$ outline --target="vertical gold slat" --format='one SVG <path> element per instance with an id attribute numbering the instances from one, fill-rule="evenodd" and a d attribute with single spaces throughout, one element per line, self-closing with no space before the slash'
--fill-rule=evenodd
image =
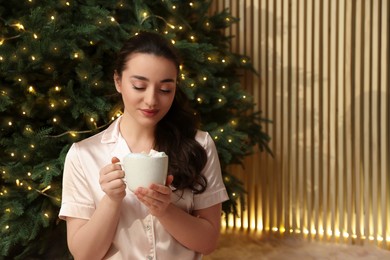
<path id="1" fill-rule="evenodd" d="M 329 91 L 328 94 L 328 107 L 329 105 L 328 114 L 329 117 L 328 122 L 329 126 L 328 131 L 328 146 L 327 150 L 328 158 L 329 190 L 329 215 L 328 213 L 331 235 L 331 241 L 336 243 L 336 227 L 337 211 L 336 207 L 337 175 L 337 159 L 339 155 L 337 148 L 337 129 L 338 107 L 337 77 L 336 79 L 337 71 L 336 59 L 337 55 L 336 47 L 337 23 L 337 14 L 336 3 L 332 0 L 330 0 L 328 8 L 328 26 L 330 29 L 330 33 L 328 41 L 329 50 L 328 59 L 328 82 L 327 87 Z"/>
<path id="2" fill-rule="evenodd" d="M 306 129 L 305 136 L 305 140 L 306 178 L 306 182 L 305 193 L 307 201 L 306 208 L 307 214 L 306 218 L 307 222 L 307 230 L 309 242 L 312 238 L 313 223 L 312 221 L 313 199 L 313 184 L 312 180 L 313 172 L 311 150 L 312 137 L 311 139 L 313 129 L 311 124 L 312 118 L 310 114 L 312 106 L 311 98 L 312 86 L 312 82 L 310 77 L 311 67 L 311 60 L 312 48 L 311 39 L 312 31 L 311 27 L 313 26 L 312 5 L 313 1 L 305 0 L 305 65 L 306 67 L 304 71 L 305 83 L 304 87 L 305 89 L 305 124 Z"/>
<path id="3" fill-rule="evenodd" d="M 374 20 L 373 27 L 374 34 L 377 40 L 376 44 L 378 47 L 376 51 L 375 63 L 377 67 L 377 71 L 374 70 L 374 75 L 377 81 L 376 89 L 373 104 L 375 111 L 376 130 L 374 133 L 374 141 L 375 157 L 376 163 L 373 163 L 374 169 L 375 174 L 376 172 L 376 179 L 374 183 L 372 188 L 374 197 L 376 195 L 376 201 L 374 201 L 374 204 L 372 216 L 374 223 L 375 232 L 374 233 L 374 239 L 375 245 L 379 245 L 383 241 L 382 226 L 384 221 L 382 218 L 382 214 L 383 210 L 381 202 L 382 202 L 381 191 L 381 169 L 383 164 L 381 158 L 381 146 L 380 139 L 382 130 L 381 115 L 381 104 L 382 102 L 380 92 L 381 94 L 381 87 L 383 83 L 381 79 L 382 68 L 381 64 L 382 46 L 382 39 L 381 30 L 382 26 L 381 21 L 382 17 L 381 4 L 381 0 L 374 5 L 375 9 L 373 17 Z"/>
<path id="4" fill-rule="evenodd" d="M 326 117 L 326 96 L 324 86 L 326 68 L 325 64 L 326 64 L 325 56 L 326 52 L 326 48 L 324 30 L 324 13 L 325 9 L 323 0 L 321 0 L 318 5 L 318 9 L 319 15 L 317 16 L 319 20 L 318 23 L 318 71 L 318 102 L 319 109 L 318 122 L 318 139 L 319 144 L 317 153 L 319 163 L 318 167 L 319 205 L 318 219 L 319 225 L 319 230 L 317 230 L 317 233 L 323 233 L 322 240 L 327 238 L 326 230 L 327 226 L 326 220 L 327 206 L 328 201 L 327 198 L 327 187 L 328 177 L 326 173 L 325 162 L 324 145 L 325 141 Z"/>
<path id="5" fill-rule="evenodd" d="M 296 48 L 297 56 L 296 69 L 295 67 L 297 77 L 296 82 L 297 87 L 299 90 L 297 96 L 297 103 L 299 102 L 297 113 L 297 120 L 299 120 L 299 123 L 297 123 L 297 132 L 296 137 L 298 140 L 296 144 L 297 146 L 298 161 L 299 163 L 296 169 L 298 176 L 298 193 L 297 195 L 299 203 L 297 205 L 298 214 L 299 222 L 299 227 L 298 231 L 303 238 L 306 226 L 305 221 L 305 199 L 304 195 L 305 179 L 305 159 L 304 161 L 305 145 L 304 141 L 305 121 L 303 116 L 305 113 L 304 105 L 305 103 L 305 96 L 304 71 L 303 74 L 300 68 L 304 68 L 304 55 L 305 51 L 304 44 L 304 28 L 301 27 L 304 25 L 304 19 L 305 14 L 304 9 L 304 0 L 297 0 L 297 8 L 296 21 L 297 27 Z"/>
<path id="6" fill-rule="evenodd" d="M 272 96 L 270 96 L 271 90 L 275 90 L 275 88 L 271 88 L 269 84 L 269 78 L 271 73 L 269 73 L 269 54 L 271 53 L 268 46 L 269 32 L 269 5 L 268 0 L 262 0 L 261 3 L 261 10 L 264 10 L 264 18 L 261 20 L 264 21 L 261 28 L 263 32 L 262 35 L 261 46 L 265 49 L 261 52 L 265 54 L 262 59 L 263 66 L 262 67 L 263 75 L 264 75 L 262 80 L 264 86 L 262 104 L 264 116 L 267 118 L 272 118 L 274 124 L 265 124 L 265 130 L 272 135 L 271 146 L 276 156 L 276 139 L 275 125 L 276 119 L 274 115 L 270 113 L 270 103 L 273 104 Z M 263 169 L 265 178 L 262 186 L 263 202 L 264 209 L 262 214 L 263 224 L 265 231 L 269 231 L 271 227 L 271 216 L 273 208 L 271 208 L 271 205 L 275 205 L 275 201 L 271 200 L 275 198 L 272 193 L 273 189 L 273 185 L 271 175 L 276 172 L 272 166 L 274 166 L 274 160 L 272 160 L 266 156 Z M 274 176 L 276 177 L 276 173 Z"/>
<path id="7" fill-rule="evenodd" d="M 267 41 L 266 28 L 266 24 L 267 15 L 264 11 L 265 0 L 260 0 L 259 5 L 259 33 L 260 37 L 259 42 L 259 58 L 260 66 L 259 66 L 261 78 L 262 85 L 260 101 L 260 104 L 262 108 L 263 114 L 266 118 L 271 118 L 274 122 L 271 126 L 268 124 L 265 125 L 265 131 L 270 134 L 270 127 L 275 126 L 275 121 L 277 119 L 274 114 L 270 117 L 266 106 L 268 98 L 267 97 L 268 86 L 265 82 L 265 78 L 267 74 L 267 69 L 265 61 L 267 53 L 263 43 Z M 261 197 L 262 209 L 259 215 L 262 222 L 263 230 L 269 229 L 269 218 L 267 217 L 270 211 L 269 205 L 268 190 L 271 185 L 266 185 L 268 182 L 268 176 L 273 173 L 269 173 L 267 166 L 268 166 L 269 158 L 263 154 L 262 159 L 263 164 L 261 168 L 261 188 L 260 192 Z M 276 136 L 274 132 L 272 132 L 272 145 L 275 144 Z M 273 145 L 272 150 L 276 153 L 277 148 Z M 275 173 L 274 178 L 279 177 Z"/>
<path id="8" fill-rule="evenodd" d="M 386 135 L 390 130 L 387 123 L 389 122 L 390 108 L 388 104 L 390 101 L 388 98 L 386 101 L 386 88 L 389 71 L 387 70 L 389 58 L 389 52 L 387 40 L 389 36 L 388 29 L 389 21 L 386 17 L 390 17 L 388 11 L 386 15 L 388 1 L 380 1 L 380 6 L 379 10 L 381 10 L 379 18 L 379 36 L 381 37 L 380 46 L 381 46 L 379 55 L 380 59 L 380 77 L 381 85 L 380 83 L 379 97 L 381 101 L 379 109 L 380 113 L 378 117 L 378 121 L 381 125 L 378 143 L 380 146 L 380 155 L 381 169 L 380 173 L 381 183 L 381 191 L 380 195 L 381 199 L 381 217 L 382 223 L 380 233 L 383 239 L 381 246 L 386 249 L 387 245 L 387 212 L 388 190 L 390 187 L 387 186 L 388 182 L 387 173 L 389 172 L 390 168 L 386 169 L 389 160 L 390 154 L 386 151 L 386 147 L 390 147 L 390 145 L 386 141 Z M 388 90 L 387 94 L 390 94 L 389 88 Z"/>
<path id="9" fill-rule="evenodd" d="M 350 76 L 351 72 L 351 58 L 350 51 L 352 47 L 351 44 L 351 29 L 347 25 L 347 21 L 350 25 L 351 15 L 351 6 L 349 2 L 345 2 L 344 17 L 344 29 L 345 27 L 344 36 L 345 39 L 344 44 L 344 71 L 343 75 L 344 79 L 344 110 L 345 122 L 344 135 L 343 137 L 344 141 L 345 153 L 346 161 L 345 159 L 346 182 L 346 216 L 348 220 L 345 224 L 348 235 L 353 233 L 352 226 L 353 211 L 352 207 L 354 194 L 351 188 L 353 184 L 352 179 L 351 167 L 352 163 L 351 148 L 351 136 L 353 140 L 353 136 L 351 130 L 351 119 L 346 117 L 347 106 L 351 101 L 351 92 L 350 88 L 351 84 Z M 347 242 L 352 243 L 352 238 L 350 235 Z M 354 113 L 353 106 L 351 106 L 350 113 Z"/>
<path id="10" fill-rule="evenodd" d="M 377 71 L 377 64 L 374 65 L 376 53 L 377 50 L 377 42 L 375 34 L 373 30 L 374 16 L 374 9 L 373 2 L 369 1 L 366 8 L 366 15 L 367 17 L 365 22 L 369 32 L 369 36 L 365 49 L 367 58 L 369 61 L 365 67 L 365 73 L 369 79 L 368 84 L 364 86 L 364 91 L 369 93 L 367 98 L 366 105 L 367 109 L 365 111 L 366 120 L 367 124 L 364 124 L 367 132 L 365 147 L 366 154 L 365 155 L 365 168 L 367 179 L 368 191 L 367 208 L 365 208 L 367 215 L 365 222 L 365 229 L 367 230 L 366 243 L 370 243 L 371 240 L 377 243 L 377 218 L 374 219 L 372 215 L 375 207 L 376 207 L 375 214 L 379 213 L 376 205 L 377 203 L 377 196 L 373 194 L 376 193 L 378 185 L 374 184 L 377 183 L 377 171 L 374 171 L 374 160 L 377 160 L 376 156 L 374 157 L 375 150 L 374 149 L 374 136 L 376 132 L 375 116 L 376 112 L 374 106 L 374 101 L 375 93 L 377 90 L 377 80 L 374 71 Z M 375 191 L 373 185 L 376 186 Z"/>
<path id="11" fill-rule="evenodd" d="M 292 205 L 291 209 L 292 221 L 292 228 L 291 232 L 296 232 L 300 226 L 299 223 L 299 206 L 300 208 L 299 199 L 299 176 L 300 178 L 299 170 L 300 160 L 299 137 L 299 108 L 300 104 L 299 95 L 299 77 L 297 68 L 299 59 L 299 50 L 297 42 L 299 31 L 298 22 L 299 4 L 299 0 L 294 0 L 289 6 L 289 18 L 291 30 L 290 39 L 290 46 L 289 51 L 291 52 L 291 56 L 289 72 L 291 80 L 291 109 L 290 148 L 291 158 L 292 184 Z"/>
<path id="12" fill-rule="evenodd" d="M 286 194 L 286 218 L 288 225 L 286 231 L 289 232 L 290 230 L 295 228 L 295 223 L 294 212 L 291 212 L 294 206 L 295 188 L 295 175 L 293 169 L 293 159 L 292 142 L 291 138 L 293 125 L 292 124 L 292 118 L 294 107 L 293 108 L 292 98 L 293 94 L 292 89 L 292 77 L 291 73 L 292 53 L 291 43 L 292 33 L 291 0 L 286 1 L 285 16 L 285 21 L 287 25 L 287 37 L 285 45 L 286 46 L 285 51 L 286 63 L 285 61 L 286 81 L 286 90 L 287 98 L 285 98 L 286 102 L 286 107 L 287 113 L 285 133 L 286 133 L 286 155 L 287 161 L 286 166 L 289 178 L 288 180 L 288 191 Z"/>
<path id="13" fill-rule="evenodd" d="M 351 23 L 352 36 L 351 40 L 353 43 L 351 49 L 352 62 L 351 67 L 352 73 L 351 95 L 353 110 L 353 114 L 346 116 L 351 117 L 352 122 L 353 137 L 352 141 L 353 163 L 352 171 L 354 182 L 354 215 L 355 221 L 354 226 L 357 244 L 359 243 L 361 237 L 364 233 L 363 222 L 366 218 L 360 213 L 363 212 L 360 208 L 364 207 L 365 200 L 362 201 L 361 198 L 367 198 L 367 183 L 364 169 L 362 169 L 362 163 L 364 159 L 364 127 L 365 117 L 364 113 L 366 105 L 363 94 L 365 85 L 364 82 L 365 76 L 364 71 L 365 67 L 364 54 L 364 47 L 366 44 L 364 32 L 365 32 L 364 27 L 366 14 L 364 4 L 365 0 L 360 0 L 352 3 L 352 16 Z"/>
<path id="14" fill-rule="evenodd" d="M 307 43 L 308 27 L 308 13 L 307 0 L 304 0 L 303 5 L 303 40 L 303 50 L 304 48 L 303 57 L 303 75 L 302 73 L 303 81 L 303 135 L 303 180 L 304 178 L 303 185 L 301 189 L 304 200 L 303 215 L 303 222 L 304 226 L 302 227 L 303 233 L 303 237 L 310 232 L 310 225 L 311 223 L 309 218 L 307 212 L 309 212 L 309 202 L 310 200 L 307 191 L 308 188 L 307 181 L 309 175 L 308 166 L 308 152 L 307 154 L 308 138 L 307 131 L 308 127 L 307 120 L 308 100 L 308 80 L 307 76 L 308 66 L 308 57 L 307 59 L 308 51 Z"/>
<path id="15" fill-rule="evenodd" d="M 386 113 L 384 123 L 385 121 L 385 133 L 383 136 L 384 142 L 383 142 L 386 146 L 384 153 L 386 159 L 383 160 L 386 165 L 382 176 L 387 185 L 387 190 L 385 198 L 386 198 L 386 210 L 385 219 L 388 220 L 390 213 L 390 179 L 388 175 L 390 171 L 390 160 L 387 158 L 390 158 L 390 95 L 390 67 L 389 63 L 390 59 L 390 3 L 387 1 L 383 1 L 383 10 L 386 10 L 384 15 L 383 21 L 386 28 L 382 30 L 385 32 L 386 39 L 384 45 L 384 60 L 384 73 L 386 76 L 384 82 L 384 93 L 383 93 L 385 101 Z M 387 221 L 386 232 L 387 243 L 389 242 L 390 230 L 389 222 Z"/>
<path id="16" fill-rule="evenodd" d="M 264 61 L 262 43 L 264 31 L 263 27 L 262 0 L 254 0 L 255 6 L 253 14 L 256 20 L 254 25 L 253 32 L 255 38 L 253 46 L 255 51 L 254 53 L 255 61 L 255 69 L 259 72 L 259 76 L 256 77 L 258 89 L 257 95 L 257 101 L 258 103 L 257 108 L 262 112 L 262 116 L 264 116 L 263 106 L 265 99 L 264 93 L 266 88 L 263 81 L 264 73 Z M 263 192 L 263 188 L 266 178 L 266 174 L 264 171 L 266 154 L 259 152 L 258 156 L 257 171 L 257 176 L 258 180 L 256 184 L 256 210 L 255 215 L 256 215 L 254 224 L 257 231 L 263 232 L 264 228 L 264 221 L 263 216 L 265 211 L 266 205 L 264 202 L 265 198 L 265 194 Z"/>
<path id="17" fill-rule="evenodd" d="M 276 37 L 278 29 L 277 17 L 280 17 L 280 0 L 273 1 L 267 0 L 267 21 L 269 29 L 268 38 L 265 40 L 270 42 L 268 49 L 272 55 L 272 60 L 269 56 L 269 67 L 271 70 L 272 75 L 269 79 L 269 85 L 274 90 L 269 92 L 272 96 L 272 103 L 269 105 L 271 113 L 275 119 L 274 130 L 275 136 L 275 150 L 279 158 L 273 165 L 275 168 L 277 174 L 277 178 L 275 179 L 270 176 L 270 183 L 272 183 L 271 202 L 272 211 L 270 213 L 270 228 L 272 229 L 275 227 L 279 228 L 284 225 L 283 218 L 284 207 L 283 203 L 284 189 L 285 188 L 283 172 L 283 164 L 282 155 L 283 151 L 282 147 L 283 143 L 283 139 L 281 134 L 283 130 L 281 107 L 279 105 L 278 92 L 280 93 L 281 84 L 280 84 L 282 77 L 279 72 L 278 64 L 276 61 L 276 57 L 281 51 L 279 42 Z"/>
<path id="18" fill-rule="evenodd" d="M 342 224 L 342 213 L 344 208 L 343 199 L 343 194 L 341 189 L 343 181 L 342 177 L 344 172 L 341 171 L 341 164 L 343 155 L 341 147 L 340 128 L 341 123 L 340 120 L 340 109 L 342 106 L 341 104 L 340 106 L 342 85 L 339 83 L 340 75 L 339 71 L 340 65 L 340 57 L 344 56 L 340 54 L 340 29 L 341 25 L 340 20 L 340 1 L 333 1 L 332 15 L 333 14 L 331 21 L 334 28 L 333 32 L 335 34 L 333 38 L 334 40 L 333 47 L 334 51 L 333 60 L 334 60 L 331 65 L 334 69 L 334 80 L 332 85 L 334 89 L 335 104 L 334 137 L 333 135 L 334 143 L 334 174 L 335 178 L 334 189 L 334 197 L 335 195 L 334 204 L 334 218 L 335 226 L 333 230 L 334 235 L 341 235 L 339 241 L 341 241 L 343 228 L 341 228 Z"/>
<path id="19" fill-rule="evenodd" d="M 319 186 L 318 162 L 318 158 L 316 156 L 316 150 L 318 142 L 316 136 L 317 129 L 316 122 L 317 117 L 315 112 L 317 108 L 318 104 L 316 98 L 318 95 L 318 85 L 316 80 L 316 76 L 318 76 L 318 66 L 316 66 L 318 59 L 318 48 L 316 48 L 318 42 L 317 38 L 318 30 L 318 20 L 316 19 L 318 16 L 318 2 L 313 0 L 311 11 L 312 22 L 310 40 L 311 47 L 310 60 L 311 79 L 310 80 L 311 91 L 310 100 L 311 111 L 310 115 L 311 119 L 310 146 L 309 145 L 310 153 L 312 175 L 311 184 L 312 186 L 310 191 L 313 202 L 311 216 L 312 214 L 312 224 L 314 228 L 314 237 L 317 241 L 319 237 L 319 217 L 318 219 L 319 211 L 319 194 L 318 190 Z"/>
<path id="20" fill-rule="evenodd" d="M 379 163 L 378 143 L 377 141 L 379 127 L 378 126 L 377 117 L 379 113 L 377 106 L 380 102 L 377 94 L 379 89 L 378 71 L 380 71 L 380 67 L 378 67 L 378 54 L 380 46 L 378 39 L 378 31 L 373 28 L 379 28 L 378 21 L 379 14 L 378 7 L 379 9 L 378 2 L 371 2 L 370 15 L 370 20 L 371 44 L 372 48 L 371 50 L 372 60 L 370 68 L 370 72 L 372 79 L 370 87 L 371 97 L 370 101 L 371 105 L 371 111 L 370 120 L 372 123 L 370 138 L 370 145 L 369 150 L 371 151 L 369 154 L 370 170 L 372 181 L 370 188 L 370 191 L 372 200 L 372 204 L 370 208 L 370 218 L 369 225 L 372 226 L 370 236 L 373 237 L 373 241 L 376 245 L 378 242 L 378 226 L 380 219 L 380 212 L 378 206 L 378 196 L 379 186 L 378 177 L 379 171 L 378 167 Z"/>

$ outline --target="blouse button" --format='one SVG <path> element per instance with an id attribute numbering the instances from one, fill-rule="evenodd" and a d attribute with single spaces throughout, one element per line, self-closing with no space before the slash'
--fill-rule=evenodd
<path id="1" fill-rule="evenodd" d="M 147 258 L 148 260 L 152 260 L 154 258 L 151 256 L 147 256 Z"/>
<path id="2" fill-rule="evenodd" d="M 147 232 L 148 231 L 151 229 L 150 225 L 147 225 L 146 228 Z"/>

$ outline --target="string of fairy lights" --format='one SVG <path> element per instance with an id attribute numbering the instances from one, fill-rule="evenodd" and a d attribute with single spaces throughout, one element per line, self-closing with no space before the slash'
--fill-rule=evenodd
<path id="1" fill-rule="evenodd" d="M 14 29 L 15 35 L 8 36 L 0 35 L 0 47 L 6 44 L 10 44 L 19 38 L 28 35 L 34 41 L 39 41 L 41 37 L 39 32 L 35 32 L 30 30 L 27 25 L 19 21 L 8 24 L 1 18 L 0 18 L 8 27 Z M 53 135 L 47 135 L 47 138 L 60 138 L 66 136 L 70 136 L 75 138 L 80 134 L 88 133 L 105 127 L 117 118 L 121 116 L 122 111 L 117 109 L 110 112 L 111 116 L 111 121 L 104 125 L 98 126 L 97 124 L 98 118 L 91 117 L 86 119 L 89 124 L 93 124 L 95 129 L 91 130 L 80 130 L 76 129 Z M 34 181 L 31 179 L 32 173 L 27 171 L 25 178 L 16 179 L 15 182 L 16 187 L 36 192 L 60 202 L 60 198 L 53 196 L 47 193 L 52 188 L 50 184 L 42 189 L 34 187 Z M 180 65 L 180 79 L 186 87 L 195 88 L 199 86 L 206 85 L 210 78 L 206 75 L 202 75 L 197 78 L 192 78 L 188 76 L 188 72 L 184 65 Z M 152 17 L 163 20 L 166 25 L 166 29 L 162 32 L 168 34 L 187 29 L 185 25 L 178 25 L 171 21 L 165 18 L 151 14 L 146 11 L 140 11 L 139 15 L 143 18 L 143 22 Z M 59 107 L 66 107 L 71 105 L 71 100 L 64 98 L 57 100 L 48 100 L 47 105 L 49 110 L 54 112 L 51 121 L 52 125 L 61 123 L 61 118 L 55 114 L 55 109 Z M 42 95 L 42 93 L 38 93 L 37 89 L 33 82 L 28 82 L 26 78 L 21 75 L 15 78 L 15 83 L 25 89 L 27 94 L 33 96 Z M 227 66 L 230 62 L 229 57 L 222 57 L 217 53 L 209 53 L 205 62 Z M 29 46 L 21 46 L 19 52 L 24 54 L 28 53 L 28 61 L 32 63 L 45 59 L 37 53 L 29 53 Z M 14 128 L 24 119 L 16 118 L 2 118 L 3 122 L 1 124 L 5 127 Z M 220 86 L 220 95 L 216 100 L 221 106 L 227 102 L 223 93 L 228 90 L 228 84 L 224 81 Z M 0 52 L 0 63 L 5 62 L 14 61 L 19 58 L 17 53 L 10 53 L 8 57 L 5 53 Z M 116 18 L 112 16 L 109 16 L 104 19 L 99 18 L 97 23 L 100 24 L 108 23 L 117 26 Z M 73 59 L 80 60 L 85 58 L 81 49 L 70 54 Z M 55 84 L 47 90 L 49 92 L 55 92 L 60 94 L 62 90 L 62 86 Z M 9 92 L 0 85 L 0 95 L 7 99 L 11 99 Z M 51 72 L 55 70 L 55 66 L 42 62 L 44 71 Z M 197 42 L 197 37 L 195 32 L 188 32 L 188 40 L 191 42 Z M 225 128 L 219 128 L 219 134 L 215 133 L 213 137 L 217 142 L 225 132 Z M 206 97 L 199 93 L 195 100 L 200 104 L 207 102 Z M 16 112 L 16 116 L 26 117 L 30 116 L 28 109 Z M 14 151 L 9 153 L 12 158 L 25 157 L 22 153 L 20 156 L 16 147 Z M 57 17 L 54 13 L 48 15 L 48 23 L 56 21 Z M 33 133 L 35 129 L 30 125 L 25 125 L 23 131 L 29 132 Z M 0 196 L 6 196 L 10 192 L 5 188 L 0 191 Z M 60 47 L 54 45 L 51 50 L 53 53 L 60 52 Z M 42 215 L 46 218 L 54 217 L 54 215 L 44 211 Z M 72 1 L 67 1 L 62 4 L 69 9 L 72 5 Z M 188 3 L 189 8 L 197 8 L 196 1 Z M 237 119 L 232 119 L 230 125 L 234 128 L 237 124 Z M 205 28 L 211 28 L 212 26 L 209 20 L 204 23 Z M 227 16 L 224 21 L 228 24 L 232 22 L 231 17 Z M 85 72 L 81 79 L 88 80 L 90 76 Z M 8 174 L 7 169 L 3 168 L 0 172 L 5 176 Z M 226 141 L 233 144 L 233 137 L 228 137 Z M 118 7 L 124 7 L 125 2 L 118 2 Z M 177 10 L 177 5 L 169 6 L 173 11 Z M 13 209 L 7 208 L 4 213 L 11 213 Z M 248 61 L 244 57 L 241 61 L 245 65 Z M 30 149 L 35 150 L 35 144 L 30 144 Z M 45 169 L 50 172 L 51 168 L 49 164 Z M 93 45 L 96 44 L 92 39 L 88 44 Z M 92 83 L 97 87 L 101 82 Z M 246 99 L 245 93 L 239 98 Z M 27 4 L 35 2 L 33 0 L 28 0 Z M 6 230 L 10 228 L 9 224 L 4 227 Z M 176 40 L 172 39 L 173 44 L 176 44 Z M 42 96 L 50 96 L 44 94 Z M 224 180 L 229 182 L 229 179 Z"/>

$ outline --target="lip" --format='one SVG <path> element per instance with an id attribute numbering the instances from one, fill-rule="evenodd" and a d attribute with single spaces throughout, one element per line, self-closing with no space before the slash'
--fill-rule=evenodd
<path id="1" fill-rule="evenodd" d="M 145 116 L 147 117 L 151 117 L 155 116 L 158 112 L 158 110 L 156 109 L 140 109 L 141 113 Z"/>

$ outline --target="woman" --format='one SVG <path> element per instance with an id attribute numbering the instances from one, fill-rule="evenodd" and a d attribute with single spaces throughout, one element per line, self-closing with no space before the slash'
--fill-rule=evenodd
<path id="1" fill-rule="evenodd" d="M 119 53 L 114 74 L 114 82 L 117 90 L 122 96 L 124 107 L 124 114 L 111 124 L 105 131 L 72 145 L 67 155 L 64 168 L 62 204 L 59 216 L 67 222 L 67 232 L 68 246 L 75 259 L 201 259 L 202 254 L 209 254 L 215 249 L 220 231 L 221 203 L 228 199 L 221 175 L 221 170 L 215 145 L 208 133 L 198 130 L 198 122 L 193 112 L 188 108 L 185 96 L 177 86 L 180 63 L 174 47 L 162 36 L 156 33 L 141 32 L 127 41 Z M 166 185 L 153 184 L 148 188 L 138 188 L 134 193 L 127 189 L 123 181 L 124 173 L 118 163 L 127 153 L 147 152 L 152 149 L 165 152 L 169 158 L 168 174 Z"/>

